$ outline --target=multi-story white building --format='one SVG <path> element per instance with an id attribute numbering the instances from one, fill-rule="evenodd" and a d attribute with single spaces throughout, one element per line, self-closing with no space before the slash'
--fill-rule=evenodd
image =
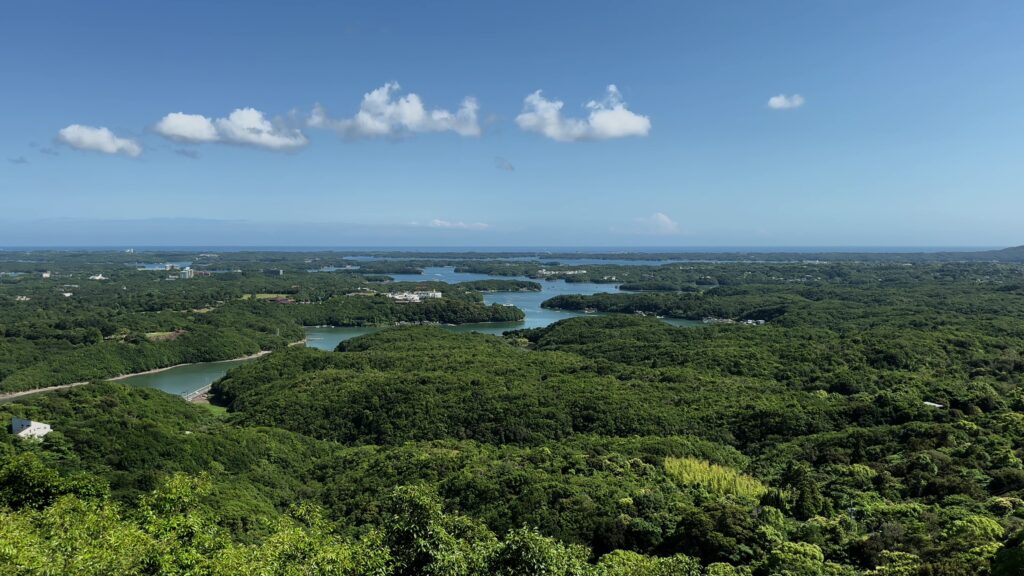
<path id="1" fill-rule="evenodd" d="M 420 297 L 415 294 L 411 292 L 396 292 L 394 293 L 387 293 L 386 295 L 387 297 L 400 302 L 411 302 L 415 303 L 420 302 Z"/>
<path id="2" fill-rule="evenodd" d="M 395 292 L 386 294 L 387 297 L 402 302 L 408 302 L 417 303 L 429 299 L 439 299 L 443 297 L 442 292 L 435 290 L 422 290 L 424 291 L 404 292 Z"/>

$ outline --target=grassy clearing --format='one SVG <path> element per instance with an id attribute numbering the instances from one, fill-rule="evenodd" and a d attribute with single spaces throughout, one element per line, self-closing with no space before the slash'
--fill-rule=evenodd
<path id="1" fill-rule="evenodd" d="M 186 332 L 183 330 L 175 330 L 177 331 L 157 332 L 151 332 L 145 333 L 145 337 L 149 342 L 170 341 L 174 340 Z"/>
<path id="2" fill-rule="evenodd" d="M 206 408 L 217 417 L 225 417 L 228 413 L 226 407 L 213 405 L 207 402 L 202 403 L 196 403 L 196 405 L 205 407 Z"/>
<path id="3" fill-rule="evenodd" d="M 255 293 L 255 299 L 260 300 L 272 299 L 279 298 L 285 298 L 289 296 L 287 294 L 279 293 Z M 248 294 L 242 295 L 242 299 L 245 300 L 251 299 L 254 295 Z"/>
<path id="4" fill-rule="evenodd" d="M 665 460 L 665 468 L 668 475 L 683 484 L 694 485 L 699 485 L 711 492 L 724 495 L 729 494 L 756 500 L 767 492 L 767 488 L 757 479 L 743 474 L 732 468 L 718 465 L 694 458 L 674 458 L 670 457 Z"/>

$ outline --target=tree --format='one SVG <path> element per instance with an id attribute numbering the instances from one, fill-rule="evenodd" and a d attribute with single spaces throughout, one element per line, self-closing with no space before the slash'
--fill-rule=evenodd
<path id="1" fill-rule="evenodd" d="M 582 546 L 567 546 L 549 538 L 545 537 L 530 529 L 524 528 L 510 531 L 489 561 L 487 573 L 497 576 L 582 576 L 588 573 L 589 566 L 586 561 L 589 551 Z"/>

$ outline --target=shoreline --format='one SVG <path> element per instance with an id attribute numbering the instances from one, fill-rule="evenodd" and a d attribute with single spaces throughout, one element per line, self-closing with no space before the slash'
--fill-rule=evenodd
<path id="1" fill-rule="evenodd" d="M 265 350 L 246 356 L 235 358 L 222 360 L 187 363 L 183 363 L 161 368 L 158 368 L 140 372 L 125 374 L 103 379 L 105 381 L 118 381 L 137 376 L 159 373 L 176 368 L 201 364 L 211 364 L 250 360 L 258 358 L 271 353 L 273 351 Z"/>
<path id="2" fill-rule="evenodd" d="M 85 381 L 53 386 L 6 393 L 0 394 L 0 402 L 15 399 L 26 396 L 42 393 L 71 388 L 84 385 L 91 382 Z"/>
<path id="3" fill-rule="evenodd" d="M 200 364 L 212 364 L 256 359 L 272 352 L 268 350 L 261 350 L 260 352 L 237 358 L 205 362 L 183 363 L 171 366 L 133 373 L 119 375 L 114 377 L 65 384 L 6 393 L 0 393 L 0 402 L 37 394 L 72 388 L 88 384 L 95 381 L 119 381 L 136 376 L 159 373 L 176 368 Z M 290 344 L 290 346 L 298 345 L 305 342 L 301 341 Z"/>
<path id="4" fill-rule="evenodd" d="M 449 327 L 470 326 L 496 324 L 525 324 L 525 319 L 521 320 L 503 320 L 493 321 L 471 322 L 456 324 L 436 322 L 413 322 L 397 323 L 381 325 L 363 325 L 359 326 L 347 325 L 304 325 L 302 329 L 321 329 L 325 328 L 338 329 L 382 329 L 413 326 L 428 326 Z M 501 304 L 504 306 L 513 306 L 511 305 Z M 298 345 L 298 342 L 290 345 Z"/>

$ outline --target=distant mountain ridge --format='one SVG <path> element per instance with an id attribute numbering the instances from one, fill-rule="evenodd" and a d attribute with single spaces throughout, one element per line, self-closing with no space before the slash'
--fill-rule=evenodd
<path id="1" fill-rule="evenodd" d="M 1024 261 L 1024 245 L 1002 249 L 978 253 L 981 254 L 990 254 L 1001 260 L 1018 262 L 1019 261 Z"/>
<path id="2" fill-rule="evenodd" d="M 555 262 L 568 259 L 603 260 L 629 260 L 755 262 L 832 261 L 857 262 L 987 262 L 1024 263 L 1024 245 L 999 249 L 971 251 L 899 252 L 885 251 L 831 251 L 825 250 L 814 252 L 782 249 L 770 252 L 736 250 L 690 251 L 653 251 L 642 249 L 634 251 L 541 251 L 519 250 L 488 252 L 469 250 L 450 250 L 420 251 L 375 249 L 365 250 L 344 250 L 336 253 L 340 256 L 364 256 L 399 259 L 465 259 L 530 258 L 545 262 Z"/>
<path id="3" fill-rule="evenodd" d="M 0 248 L 1 261 L 18 261 L 27 257 L 37 258 L 42 254 L 93 253 L 109 252 L 129 262 L 147 258 L 161 260 L 186 259 L 204 251 L 238 254 L 281 254 L 293 257 L 300 254 L 314 256 L 329 253 L 332 257 L 429 261 L 433 266 L 452 265 L 452 261 L 501 259 L 526 260 L 547 263 L 571 260 L 584 261 L 600 264 L 600 260 L 621 261 L 639 261 L 748 262 L 798 262 L 819 261 L 842 262 L 983 262 L 1024 263 L 1024 245 L 1000 249 L 927 251 L 893 251 L 889 249 L 837 250 L 824 249 L 816 251 L 782 248 L 766 251 L 749 248 L 710 248 L 700 252 L 692 249 L 652 249 L 648 248 L 595 250 L 570 248 L 551 250 L 520 248 L 500 249 L 452 248 L 414 249 L 403 248 L 257 247 L 234 246 L 202 247 L 178 246 L 159 247 L 155 246 L 142 247 L 129 255 L 109 247 L 78 248 L 74 247 Z"/>

